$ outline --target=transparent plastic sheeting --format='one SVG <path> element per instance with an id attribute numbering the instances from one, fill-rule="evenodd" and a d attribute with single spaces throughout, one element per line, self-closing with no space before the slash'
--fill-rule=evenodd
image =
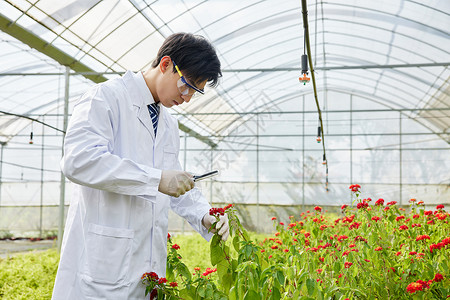
<path id="1" fill-rule="evenodd" d="M 232 112 L 243 114 L 249 111 L 263 111 L 267 109 L 266 101 L 274 102 L 311 92 L 311 86 L 301 86 L 298 82 L 298 72 L 281 71 L 285 68 L 299 68 L 304 41 L 300 2 L 292 0 L 250 1 L 153 1 L 143 0 L 101 1 L 7 0 L 0 3 L 2 14 L 18 25 L 23 27 L 97 72 L 122 72 L 128 69 L 139 71 L 148 68 L 164 38 L 175 32 L 185 31 L 203 35 L 212 41 L 217 49 L 225 71 L 221 86 L 196 102 L 197 106 L 176 107 L 175 112 L 187 113 L 185 122 L 198 132 L 204 134 L 226 135 L 228 131 L 245 122 L 244 116 L 240 122 L 231 117 L 218 123 L 213 116 L 198 117 L 190 115 L 194 107 L 201 107 L 201 112 Z M 441 93 L 447 98 L 439 101 L 448 109 L 448 89 L 443 86 L 449 77 L 449 69 L 441 63 L 449 62 L 448 39 L 448 18 L 450 2 L 437 0 L 425 3 L 414 1 L 360 1 L 352 3 L 334 0 L 325 2 L 308 1 L 308 17 L 313 59 L 319 90 L 339 90 L 368 97 L 372 101 L 390 108 L 411 108 L 418 109 L 431 107 Z M 19 66 L 7 66 L 3 72 L 43 71 L 41 67 L 20 58 L 28 49 L 13 51 L 16 61 L 29 65 L 26 69 Z M 345 67 L 399 65 L 409 66 L 434 63 L 439 65 L 430 67 L 379 68 L 319 71 L 325 67 Z M 435 123 L 435 133 L 447 129 Z M 256 70 L 256 72 L 226 72 L 232 70 Z M 28 86 L 21 80 L 15 80 L 16 86 Z M 22 125 L 8 131 L 18 133 Z M 267 69 L 273 72 L 261 72 L 257 69 Z M 34 107 L 44 105 L 36 100 Z M 448 119 L 448 110 L 441 117 Z"/>
<path id="2" fill-rule="evenodd" d="M 364 196 L 406 203 L 412 196 L 430 205 L 449 202 L 450 137 L 449 28 L 450 1 L 440 0 L 424 2 L 403 0 L 387 1 L 307 1 L 311 49 L 320 106 L 322 110 L 328 166 L 328 191 L 321 143 L 317 143 L 318 116 L 311 83 L 304 85 L 299 83 L 301 56 L 304 52 L 304 35 L 300 2 L 292 0 L 210 1 L 160 1 L 138 0 L 102 1 L 6 0 L 0 2 L 0 19 L 10 27 L 19 26 L 95 72 L 104 73 L 106 78 L 114 78 L 126 70 L 141 71 L 149 67 L 164 39 L 172 33 L 183 31 L 201 34 L 213 42 L 222 63 L 223 75 L 218 89 L 208 88 L 206 95 L 169 111 L 184 125 L 217 144 L 215 150 L 199 140 L 180 131 L 181 142 L 180 161 L 187 171 L 199 173 L 214 169 L 221 170 L 218 177 L 201 185 L 203 192 L 214 203 L 242 203 L 241 213 L 248 227 L 264 224 L 269 231 L 268 217 L 283 217 L 314 204 L 335 208 L 353 202 L 347 186 L 353 183 L 362 184 Z M 52 230 L 56 225 L 60 178 L 59 162 L 61 154 L 66 68 L 44 54 L 5 32 L 8 28 L 2 27 L 0 35 L 0 110 L 8 113 L 0 113 L 0 230 L 34 230 L 40 226 Z M 75 102 L 94 82 L 72 71 L 69 77 L 69 118 Z M 70 203 L 71 184 L 67 184 L 66 205 Z M 21 116 L 38 119 L 54 128 L 30 120 Z M 181 220 L 174 228 L 183 228 Z M 30 144 L 30 132 L 35 136 Z"/>

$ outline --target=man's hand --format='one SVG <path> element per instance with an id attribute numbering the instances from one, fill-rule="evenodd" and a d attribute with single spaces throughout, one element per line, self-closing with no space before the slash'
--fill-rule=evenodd
<path id="1" fill-rule="evenodd" d="M 184 194 L 193 188 L 195 184 L 193 180 L 193 176 L 188 172 L 173 170 L 163 170 L 161 174 L 161 178 L 158 190 L 162 193 L 166 194 L 170 196 L 177 197 Z"/>
<path id="2" fill-rule="evenodd" d="M 228 217 L 226 213 L 224 215 L 219 217 L 219 221 L 217 223 L 215 227 L 215 229 L 211 229 L 211 232 L 216 233 L 218 230 L 218 234 L 223 237 L 222 238 L 223 241 L 226 241 L 229 235 L 229 230 Z M 216 217 L 212 216 L 209 213 L 205 214 L 202 220 L 202 223 L 205 228 L 210 229 L 214 222 L 216 222 Z"/>

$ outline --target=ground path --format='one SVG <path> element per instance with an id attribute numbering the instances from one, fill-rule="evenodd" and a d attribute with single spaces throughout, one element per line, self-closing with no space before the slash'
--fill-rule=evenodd
<path id="1" fill-rule="evenodd" d="M 18 240 L 0 240 L 0 260 L 17 254 L 31 251 L 36 250 L 45 250 L 56 247 L 56 240 L 48 240 L 32 241 L 28 239 L 22 239 Z"/>

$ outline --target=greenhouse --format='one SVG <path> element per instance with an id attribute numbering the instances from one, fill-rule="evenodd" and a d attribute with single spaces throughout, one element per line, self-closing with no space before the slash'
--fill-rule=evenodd
<path id="1" fill-rule="evenodd" d="M 422 213 L 450 203 L 450 1 L 370 1 L 212 0 L 82 0 L 4 0 L 0 5 L 0 238 L 56 238 L 52 246 L 60 251 L 67 216 L 77 185 L 67 178 L 61 170 L 65 137 L 75 108 L 88 91 L 109 80 L 117 80 L 131 70 L 135 75 L 153 69 L 160 48 L 166 39 L 176 33 L 186 32 L 202 36 L 213 45 L 220 61 L 221 76 L 217 86 L 204 85 L 204 95 L 196 93 L 188 103 L 164 108 L 178 122 L 179 140 L 178 162 L 183 170 L 195 175 L 218 169 L 219 175 L 194 183 L 212 207 L 227 207 L 245 229 L 255 234 L 284 233 L 274 221 L 288 224 L 294 215 L 326 211 L 336 217 L 343 217 L 344 207 L 358 210 L 367 203 L 375 210 L 377 199 L 384 199 L 384 204 L 394 202 L 399 212 L 409 211 L 412 203 L 422 203 Z M 271 288 L 269 295 L 256 289 L 229 293 L 240 299 L 276 299 L 275 289 L 281 298 L 318 299 L 332 292 L 317 287 L 321 277 L 298 278 L 298 295 L 288 289 L 289 271 L 274 268 L 274 274 L 283 274 L 283 283 Z M 194 233 L 194 228 L 174 210 L 168 210 L 168 231 L 179 236 Z M 422 291 L 424 299 L 444 299 L 449 290 L 432 288 L 440 283 L 438 279 Z M 441 231 L 432 242 L 437 244 L 450 236 L 449 217 L 446 212 Z M 369 299 L 358 292 L 341 289 L 335 299 Z M 226 291 L 223 274 L 219 269 L 218 281 L 211 295 Z M 449 259 L 439 274 L 450 284 Z M 208 300 L 206 290 L 197 294 Z M 450 255 L 447 243 L 442 255 Z M 153 291 L 166 290 L 152 286 Z M 440 261 L 433 266 L 441 268 Z"/>

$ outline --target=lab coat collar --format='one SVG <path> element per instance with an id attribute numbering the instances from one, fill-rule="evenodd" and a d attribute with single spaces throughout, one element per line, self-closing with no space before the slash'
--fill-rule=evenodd
<path id="1" fill-rule="evenodd" d="M 147 106 L 155 102 L 153 97 L 147 85 L 141 72 L 135 73 L 131 71 L 127 71 L 123 77 L 123 79 L 126 85 L 132 101 L 133 105 L 139 108 L 137 116 L 141 122 L 151 134 L 153 139 L 155 139 L 155 136 L 152 124 L 151 119 Z M 158 125 L 157 137 L 162 136 L 165 132 L 168 120 L 166 114 L 168 113 L 163 105 L 162 106 L 160 102 L 158 105 L 160 109 Z M 161 138 L 157 138 L 156 144 L 160 139 Z"/>
<path id="2" fill-rule="evenodd" d="M 123 78 L 129 88 L 129 92 L 132 97 L 133 104 L 140 107 L 144 105 L 146 106 L 151 104 L 155 102 L 155 101 L 144 79 L 142 72 L 133 73 L 132 71 L 127 71 Z"/>

